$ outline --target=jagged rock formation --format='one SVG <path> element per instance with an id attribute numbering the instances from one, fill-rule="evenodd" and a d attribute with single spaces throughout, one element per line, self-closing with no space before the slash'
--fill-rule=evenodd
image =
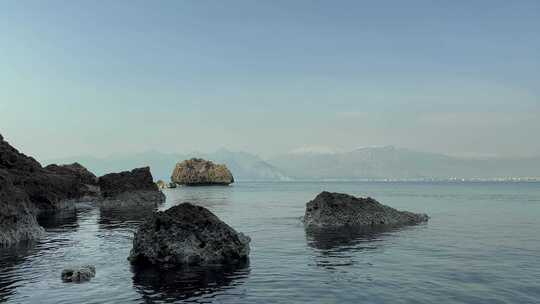
<path id="1" fill-rule="evenodd" d="M 139 226 L 133 241 L 133 246 L 129 258 L 132 264 L 171 265 L 197 265 L 220 264 L 230 264 L 247 260 L 250 250 L 249 246 L 250 238 L 237 232 L 205 208 L 187 203 L 183 203 L 167 210 L 154 213 L 152 217 Z"/>
<path id="2" fill-rule="evenodd" d="M 171 181 L 178 184 L 190 186 L 205 185 L 228 185 L 234 182 L 232 174 L 225 165 L 219 164 L 214 164 L 213 162 L 198 158 L 192 158 L 192 159 L 177 163 L 171 177 Z"/>
<path id="3" fill-rule="evenodd" d="M 91 265 L 84 265 L 84 266 L 69 268 L 64 269 L 61 274 L 61 277 L 64 282 L 83 282 L 88 281 L 95 276 L 96 272 L 95 267 Z"/>
<path id="4" fill-rule="evenodd" d="M 33 204 L 33 207 L 39 211 L 56 210 L 60 209 L 66 206 L 65 201 L 82 198 L 85 194 L 81 190 L 85 188 L 80 179 L 65 172 L 61 174 L 55 171 L 50 171 L 40 165 L 36 160 L 21 153 L 6 142 L 0 136 L 0 169 L 5 169 L 13 184 L 27 195 L 29 199 Z"/>
<path id="5" fill-rule="evenodd" d="M 118 173 L 113 173 L 107 174 L 99 178 L 99 184 L 103 198 L 100 204 L 101 207 L 106 208 L 129 207 L 150 207 L 154 208 L 165 201 L 165 195 L 162 193 L 154 182 L 149 167 L 144 167 Z"/>
<path id="6" fill-rule="evenodd" d="M 371 198 L 358 198 L 350 195 L 338 193 L 331 193 L 326 191 L 321 193 L 313 200 L 307 203 L 305 214 L 303 220 L 306 227 L 322 228 L 327 227 L 358 226 L 375 226 L 384 225 L 388 226 L 409 225 L 416 224 L 427 221 L 429 217 L 425 214 L 420 214 L 404 211 L 399 211 L 393 208 L 383 205 Z"/>

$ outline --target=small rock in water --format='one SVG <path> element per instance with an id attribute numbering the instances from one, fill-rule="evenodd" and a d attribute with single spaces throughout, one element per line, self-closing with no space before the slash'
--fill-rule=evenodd
<path id="1" fill-rule="evenodd" d="M 95 276 L 96 271 L 94 266 L 90 265 L 86 265 L 78 267 L 68 268 L 67 268 L 63 270 L 61 276 L 63 281 L 66 282 L 83 282 L 88 281 Z"/>
<path id="2" fill-rule="evenodd" d="M 327 227 L 354 226 L 374 226 L 385 225 L 389 226 L 406 225 L 412 225 L 427 221 L 430 218 L 425 214 L 419 214 L 406 211 L 399 211 L 393 208 L 384 205 L 372 198 L 358 198 L 350 195 L 338 193 L 331 193 L 326 191 L 321 193 L 313 200 L 307 203 L 305 214 L 303 220 L 306 227 L 322 228 Z"/>
<path id="3" fill-rule="evenodd" d="M 132 264 L 143 264 L 170 266 L 177 265 L 194 265 L 231 264 L 247 260 L 250 249 L 249 244 L 250 238 L 236 231 L 205 208 L 188 203 L 183 203 L 167 210 L 156 212 L 140 226 L 134 237 L 133 246 L 129 258 Z"/>

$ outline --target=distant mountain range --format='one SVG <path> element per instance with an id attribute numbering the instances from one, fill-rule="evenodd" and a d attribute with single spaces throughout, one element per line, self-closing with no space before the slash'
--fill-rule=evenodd
<path id="1" fill-rule="evenodd" d="M 388 146 L 357 149 L 349 152 L 305 151 L 296 151 L 264 160 L 253 154 L 242 152 L 233 152 L 222 148 L 212 153 L 202 153 L 170 154 L 153 151 L 136 154 L 101 158 L 89 157 L 77 157 L 51 160 L 46 163 L 66 163 L 79 162 L 98 175 L 131 169 L 136 167 L 150 166 L 155 179 L 169 180 L 173 169 L 177 162 L 194 157 L 199 157 L 226 164 L 233 174 L 236 180 L 271 181 L 298 180 L 415 180 L 484 179 L 540 178 L 540 157 L 526 158 L 461 158 L 432 153 L 420 152 Z"/>
<path id="2" fill-rule="evenodd" d="M 296 179 L 307 180 L 335 179 L 358 180 L 362 179 L 375 180 L 395 179 L 393 180 L 462 179 L 508 179 L 512 177 L 540 177 L 540 157 L 532 158 L 490 158 L 480 159 L 452 157 L 440 154 L 420 152 L 387 146 L 379 147 L 362 148 L 347 152 L 327 153 L 293 153 L 282 155 L 269 159 L 269 163 L 280 169 L 283 173 Z"/>

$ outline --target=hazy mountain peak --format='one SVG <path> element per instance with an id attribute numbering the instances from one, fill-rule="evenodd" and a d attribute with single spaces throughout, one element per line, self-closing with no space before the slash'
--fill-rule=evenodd
<path id="1" fill-rule="evenodd" d="M 335 148 L 330 147 L 326 146 L 301 146 L 303 147 L 295 148 L 288 153 L 293 154 L 299 155 L 306 154 L 336 154 L 341 152 L 341 151 Z"/>

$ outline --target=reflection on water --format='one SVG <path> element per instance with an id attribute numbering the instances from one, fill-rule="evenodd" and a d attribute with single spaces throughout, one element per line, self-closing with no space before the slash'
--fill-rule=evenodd
<path id="1" fill-rule="evenodd" d="M 15 293 L 15 289 L 18 287 L 22 280 L 22 278 L 16 274 L 16 269 L 21 267 L 21 265 L 26 261 L 28 256 L 32 254 L 37 250 L 35 242 L 23 242 L 11 247 L 2 247 L 0 251 L 0 302 L 6 301 Z"/>
<path id="2" fill-rule="evenodd" d="M 48 233 L 34 245 L 0 248 L 0 302 L 53 304 L 58 303 L 184 303 L 188 302 L 265 304 L 274 303 L 537 303 L 540 296 L 539 271 L 540 241 L 538 232 L 540 225 L 540 188 L 538 184 L 440 185 L 401 183 L 239 183 L 231 187 L 213 187 L 165 189 L 167 200 L 161 210 L 185 201 L 192 201 L 206 207 L 237 230 L 244 232 L 252 238 L 249 266 L 232 269 L 193 269 L 171 270 L 133 269 L 127 260 L 132 247 L 133 231 L 148 214 L 139 210 L 100 210 L 96 207 L 77 211 L 76 216 L 68 213 L 42 221 Z M 305 203 L 323 189 L 338 192 L 375 196 L 399 209 L 425 212 L 433 216 L 429 224 L 388 230 L 342 230 L 306 231 L 298 219 L 305 211 Z M 97 269 L 96 277 L 86 284 L 64 284 L 60 278 L 60 271 L 65 265 L 94 264 Z M 485 200 L 486 195 L 499 195 L 505 199 Z"/>
<path id="3" fill-rule="evenodd" d="M 150 216 L 156 211 L 152 208 L 138 208 L 128 209 L 124 208 L 120 209 L 113 209 L 107 208 L 105 209 L 100 209 L 99 214 L 98 224 L 100 229 L 112 230 L 113 229 L 136 229 L 140 223 Z"/>
<path id="4" fill-rule="evenodd" d="M 314 258 L 316 265 L 328 269 L 334 269 L 341 266 L 350 266 L 356 264 L 355 257 L 360 253 L 366 251 L 371 251 L 379 249 L 383 246 L 385 238 L 393 233 L 407 227 L 378 226 L 370 227 L 349 227 L 325 228 L 306 228 L 306 238 L 308 246 L 316 250 Z"/>
<path id="5" fill-rule="evenodd" d="M 146 302 L 165 302 L 185 300 L 201 297 L 210 294 L 214 294 L 227 289 L 236 287 L 244 282 L 250 273 L 249 262 L 245 262 L 239 264 L 223 266 L 191 266 L 188 268 L 181 268 L 165 269 L 148 266 L 143 267 L 137 266 L 132 266 L 133 276 L 133 284 L 138 293 L 144 298 Z"/>
<path id="6" fill-rule="evenodd" d="M 78 221 L 78 216 L 77 212 L 74 208 L 73 210 L 69 210 L 60 212 L 47 212 L 40 214 L 37 218 L 39 224 L 47 230 L 52 230 L 61 229 L 64 231 L 72 231 L 76 230 L 79 226 Z"/>
<path id="7" fill-rule="evenodd" d="M 331 251 L 336 252 L 353 250 L 357 251 L 375 249 L 381 245 L 381 242 L 385 235 L 393 231 L 397 231 L 404 228 L 391 227 L 389 226 L 378 226 L 374 227 L 349 227 L 327 228 L 312 228 L 306 229 L 306 237 L 308 244 L 310 247 L 324 251 Z"/>

